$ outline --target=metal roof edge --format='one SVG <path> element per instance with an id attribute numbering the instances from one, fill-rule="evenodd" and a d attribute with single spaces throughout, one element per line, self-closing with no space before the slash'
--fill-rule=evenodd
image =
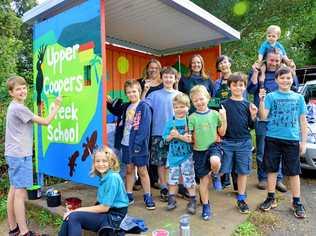
<path id="1" fill-rule="evenodd" d="M 189 0 L 159 0 L 162 2 L 174 8 L 200 22 L 212 28 L 217 31 L 221 32 L 223 34 L 227 37 L 233 39 L 240 39 L 240 32 L 239 32 L 233 28 L 210 13 Z"/>

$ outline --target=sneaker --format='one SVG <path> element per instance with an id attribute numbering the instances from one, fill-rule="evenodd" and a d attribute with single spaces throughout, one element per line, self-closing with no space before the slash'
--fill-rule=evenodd
<path id="1" fill-rule="evenodd" d="M 169 211 L 175 209 L 177 207 L 176 200 L 175 196 L 173 195 L 169 195 L 168 197 L 168 201 L 167 210 Z"/>
<path id="2" fill-rule="evenodd" d="M 283 193 L 287 192 L 287 188 L 281 181 L 277 181 L 276 188 L 277 190 Z"/>
<path id="3" fill-rule="evenodd" d="M 242 201 L 237 201 L 237 208 L 239 209 L 240 213 L 245 214 L 251 213 L 250 212 L 249 208 L 247 204 L 244 200 L 240 200 Z"/>
<path id="4" fill-rule="evenodd" d="M 301 219 L 306 217 L 306 212 L 304 207 L 302 203 L 297 203 L 299 204 L 294 204 L 292 205 L 293 209 L 294 216 L 297 218 Z"/>
<path id="5" fill-rule="evenodd" d="M 8 235 L 11 236 L 19 236 L 20 235 L 20 231 L 18 225 L 13 229 L 14 230 L 9 231 Z"/>
<path id="6" fill-rule="evenodd" d="M 129 205 L 133 205 L 135 201 L 134 200 L 133 194 L 131 193 L 127 193 L 128 198 L 129 202 Z"/>
<path id="7" fill-rule="evenodd" d="M 30 231 L 25 235 L 28 236 L 43 236 L 41 234 L 31 231 Z"/>
<path id="8" fill-rule="evenodd" d="M 203 204 L 202 207 L 203 207 L 202 210 L 202 216 L 203 220 L 207 221 L 210 220 L 211 216 L 211 209 L 210 204 Z"/>
<path id="9" fill-rule="evenodd" d="M 269 210 L 277 207 L 277 204 L 276 199 L 272 198 L 266 198 L 266 200 L 262 203 L 259 205 L 259 209 L 263 211 L 269 211 Z"/>
<path id="10" fill-rule="evenodd" d="M 212 177 L 213 187 L 215 191 L 221 191 L 223 189 L 222 186 L 221 179 L 219 175 L 218 174 L 214 174 L 214 176 L 212 173 Z"/>
<path id="11" fill-rule="evenodd" d="M 145 194 L 144 197 L 144 201 L 146 208 L 146 209 L 150 210 L 154 210 L 155 208 L 155 204 L 151 194 Z"/>
<path id="12" fill-rule="evenodd" d="M 193 215 L 197 213 L 196 212 L 197 204 L 196 199 L 190 199 L 189 203 L 187 205 L 187 211 L 188 213 Z"/>
<path id="13" fill-rule="evenodd" d="M 189 200 L 190 196 L 188 190 L 182 185 L 184 184 L 179 184 L 178 187 L 178 196 L 186 200 Z"/>
<path id="14" fill-rule="evenodd" d="M 164 188 L 160 190 L 160 200 L 164 202 L 167 202 L 168 200 L 168 189 L 166 188 Z"/>
<path id="15" fill-rule="evenodd" d="M 257 186 L 258 189 L 262 190 L 266 190 L 267 186 L 267 181 L 259 181 L 258 185 Z"/>

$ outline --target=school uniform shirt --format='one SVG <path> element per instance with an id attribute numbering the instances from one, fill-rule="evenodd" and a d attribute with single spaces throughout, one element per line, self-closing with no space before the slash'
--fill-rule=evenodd
<path id="1" fill-rule="evenodd" d="M 169 145 L 168 156 L 167 156 L 169 167 L 175 167 L 180 165 L 190 157 L 192 153 L 191 144 L 178 139 L 172 139 L 169 143 Z M 181 119 L 177 118 L 176 118 L 169 120 L 166 125 L 163 134 L 163 138 L 166 139 L 170 134 L 170 133 L 173 129 L 177 129 L 177 130 L 181 136 L 187 132 L 188 132 L 188 123 L 186 118 Z"/>
<path id="2" fill-rule="evenodd" d="M 100 204 L 108 206 L 111 208 L 113 207 L 117 208 L 121 208 L 128 207 L 128 203 L 129 203 L 126 191 L 124 185 L 123 181 L 118 172 L 115 172 L 110 169 L 105 174 L 100 180 L 100 184 L 98 188 L 97 195 L 97 200 Z"/>
<path id="3" fill-rule="evenodd" d="M 134 104 L 130 104 L 127 108 L 125 116 L 125 123 L 124 127 L 123 136 L 121 143 L 123 145 L 128 146 L 129 144 L 129 140 L 130 134 L 132 127 L 135 114 L 136 108 L 138 104 L 138 103 Z"/>
<path id="4" fill-rule="evenodd" d="M 209 110 L 204 113 L 196 112 L 192 113 L 189 117 L 189 130 L 194 132 L 193 133 L 193 139 L 194 143 L 193 145 L 193 149 L 197 151 L 206 151 L 209 147 L 212 144 L 216 141 L 217 133 L 217 128 L 221 126 L 221 123 L 219 114 L 216 110 Z"/>
<path id="5" fill-rule="evenodd" d="M 250 115 L 249 107 L 250 103 L 249 102 L 244 100 L 240 101 L 238 101 L 230 99 L 225 99 L 222 103 L 226 111 L 227 119 L 227 127 L 226 132 L 223 138 L 224 139 L 242 140 L 249 139 L 251 138 L 250 131 L 251 128 L 254 128 L 254 122 L 251 118 L 251 113 Z"/>
<path id="6" fill-rule="evenodd" d="M 269 110 L 267 126 L 267 131 L 266 136 L 274 138 L 289 140 L 300 141 L 300 116 L 307 113 L 307 110 L 304 98 L 301 94 L 296 93 L 292 91 L 286 92 L 278 91 L 273 92 L 268 94 L 264 100 L 265 108 Z"/>

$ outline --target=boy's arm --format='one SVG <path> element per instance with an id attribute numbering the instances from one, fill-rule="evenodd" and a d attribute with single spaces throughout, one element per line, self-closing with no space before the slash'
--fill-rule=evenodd
<path id="1" fill-rule="evenodd" d="M 223 105 L 221 105 L 221 109 L 219 110 L 220 120 L 221 126 L 217 128 L 217 131 L 220 136 L 224 136 L 226 132 L 227 126 L 226 111 Z"/>
<path id="2" fill-rule="evenodd" d="M 32 121 L 41 125 L 49 125 L 56 115 L 61 103 L 61 96 L 58 96 L 54 102 L 54 105 L 52 109 L 50 114 L 46 117 L 45 118 L 34 114 Z"/>
<path id="3" fill-rule="evenodd" d="M 119 98 L 113 99 L 108 96 L 107 97 L 107 102 L 106 100 L 107 108 L 113 115 L 120 117 L 123 113 L 124 109 L 123 108 L 124 103 L 123 103 L 122 99 Z"/>
<path id="4" fill-rule="evenodd" d="M 266 90 L 264 89 L 260 89 L 259 94 L 259 116 L 260 120 L 266 120 L 269 114 L 269 109 L 266 109 L 265 106 L 265 102 Z"/>
<path id="5" fill-rule="evenodd" d="M 307 129 L 308 131 L 307 125 L 306 114 L 302 114 L 300 117 L 300 124 L 301 134 L 300 151 L 300 155 L 303 155 L 306 151 L 307 134 Z"/>

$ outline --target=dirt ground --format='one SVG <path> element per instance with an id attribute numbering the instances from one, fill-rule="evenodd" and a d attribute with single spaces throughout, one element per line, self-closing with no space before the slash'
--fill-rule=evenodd
<path id="1" fill-rule="evenodd" d="M 191 228 L 192 236 L 209 236 L 216 235 L 225 236 L 231 235 L 238 225 L 246 220 L 247 215 L 243 215 L 238 212 L 235 206 L 235 193 L 229 188 L 221 192 L 214 192 L 210 189 L 210 200 L 213 206 L 213 217 L 209 222 L 202 221 L 200 217 L 201 211 L 201 206 L 198 206 L 197 214 L 191 217 Z M 281 200 L 278 207 L 272 211 L 282 219 L 282 227 L 271 232 L 267 235 L 279 236 L 302 235 L 316 235 L 316 177 L 316 172 L 303 175 L 302 182 L 302 187 L 303 202 L 306 206 L 308 217 L 303 220 L 299 220 L 295 219 L 290 209 L 290 205 L 291 197 L 289 192 L 281 195 Z M 134 205 L 129 208 L 129 215 L 140 217 L 144 219 L 149 229 L 145 235 L 150 236 L 152 231 L 159 228 L 163 228 L 169 231 L 170 236 L 174 236 L 178 235 L 178 225 L 179 217 L 185 213 L 186 201 L 182 199 L 178 199 L 178 206 L 173 212 L 166 212 L 166 203 L 163 203 L 158 200 L 159 192 L 153 189 L 153 193 L 157 206 L 155 211 L 149 211 L 144 208 L 142 196 L 142 191 L 136 192 L 136 200 Z M 63 199 L 75 196 L 83 200 L 83 205 L 90 205 L 94 203 L 95 199 L 95 188 L 67 183 L 55 187 L 62 192 Z M 256 177 L 254 172 L 249 179 L 247 194 L 248 194 L 248 203 L 252 211 L 256 209 L 258 204 L 265 198 L 267 192 L 258 190 L 255 185 L 257 184 Z M 42 233 L 46 233 L 50 235 L 57 235 L 56 229 L 51 227 L 39 228 L 39 225 L 31 221 L 30 228 Z M 0 223 L 0 235 L 7 235 L 7 231 L 6 222 Z M 51 211 L 58 214 L 63 214 L 65 208 L 62 206 L 55 208 L 48 208 Z M 45 200 L 36 200 L 31 203 L 47 208 L 46 204 Z"/>

